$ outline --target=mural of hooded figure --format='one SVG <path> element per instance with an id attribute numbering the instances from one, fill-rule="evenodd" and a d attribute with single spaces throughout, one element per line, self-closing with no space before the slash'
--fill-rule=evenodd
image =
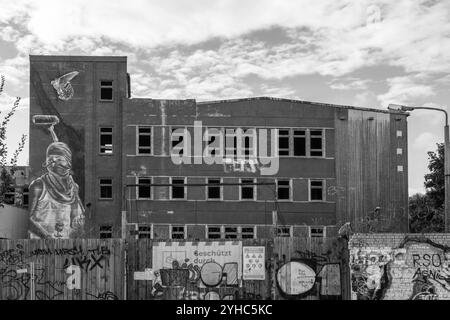
<path id="1" fill-rule="evenodd" d="M 30 209 L 30 238 L 74 238 L 81 237 L 83 233 L 84 221 L 84 209 L 78 194 L 79 187 L 73 179 L 71 173 L 72 153 L 67 144 L 60 142 L 53 142 L 48 147 L 46 153 L 46 160 L 43 165 L 47 170 L 47 172 L 32 182 L 29 189 L 32 199 Z"/>

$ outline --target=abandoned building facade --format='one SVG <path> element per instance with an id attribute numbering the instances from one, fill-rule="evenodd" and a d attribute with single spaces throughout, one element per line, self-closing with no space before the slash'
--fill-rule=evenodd
<path id="1" fill-rule="evenodd" d="M 265 97 L 201 102 L 194 99 L 176 100 L 132 98 L 126 57 L 62 56 L 30 56 L 30 181 L 43 175 L 49 144 L 58 141 L 64 142 L 70 150 L 71 170 L 85 214 L 85 229 L 89 238 L 114 238 L 122 236 L 122 212 L 126 212 L 127 236 L 158 239 L 241 239 L 283 236 L 333 237 L 344 223 L 350 222 L 353 230 L 359 232 L 406 232 L 408 227 L 407 115 L 398 112 Z M 228 155 L 222 163 L 207 163 L 202 155 L 217 138 Z M 271 164 L 261 158 L 250 158 L 260 149 L 259 140 L 260 136 L 267 136 L 267 154 L 277 157 L 276 171 L 264 172 Z M 239 128 L 243 130 L 242 151 L 248 157 L 243 160 L 237 158 Z M 223 135 L 224 139 L 208 135 L 207 128 Z M 182 163 L 173 162 L 174 153 L 185 157 Z M 53 120 L 43 125 L 38 122 L 44 116 Z"/>

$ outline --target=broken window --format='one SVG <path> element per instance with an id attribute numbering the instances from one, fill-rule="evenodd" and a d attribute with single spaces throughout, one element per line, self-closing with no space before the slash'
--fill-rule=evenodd
<path id="1" fill-rule="evenodd" d="M 100 239 L 105 239 L 112 238 L 112 226 L 110 225 L 103 225 L 98 229 L 100 229 L 99 236 Z"/>
<path id="2" fill-rule="evenodd" d="M 238 228 L 236 227 L 225 227 L 225 239 L 237 239 L 238 237 Z"/>
<path id="3" fill-rule="evenodd" d="M 112 179 L 110 178 L 101 178 L 100 181 L 100 199 L 112 199 Z"/>
<path id="4" fill-rule="evenodd" d="M 138 227 L 138 238 L 141 239 L 150 239 L 151 237 L 151 225 L 147 224 L 139 224 Z"/>
<path id="5" fill-rule="evenodd" d="M 111 127 L 104 127 L 100 128 L 100 153 L 103 154 L 112 154 L 113 152 L 113 128 Z"/>
<path id="6" fill-rule="evenodd" d="M 113 81 L 109 80 L 104 80 L 100 81 L 100 100 L 105 101 L 112 101 L 113 99 Z"/>
<path id="7" fill-rule="evenodd" d="M 172 226 L 171 233 L 171 238 L 174 239 L 185 239 L 185 226 Z"/>
<path id="8" fill-rule="evenodd" d="M 244 239 L 253 239 L 254 237 L 254 227 L 242 227 L 241 230 L 241 238 Z"/>
<path id="9" fill-rule="evenodd" d="M 138 139 L 137 154 L 150 154 L 152 153 L 151 146 L 151 142 L 152 128 L 150 127 L 138 127 Z"/>
<path id="10" fill-rule="evenodd" d="M 291 227 L 287 226 L 278 226 L 277 229 L 277 237 L 290 237 L 291 235 Z"/>
<path id="11" fill-rule="evenodd" d="M 207 238 L 210 239 L 220 239 L 221 237 L 221 227 L 219 226 L 208 226 L 207 229 Z"/>

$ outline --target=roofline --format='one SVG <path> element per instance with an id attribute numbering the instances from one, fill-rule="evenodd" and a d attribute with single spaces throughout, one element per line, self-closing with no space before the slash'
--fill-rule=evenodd
<path id="1" fill-rule="evenodd" d="M 375 112 L 382 113 L 395 114 L 399 114 L 408 116 L 410 114 L 400 111 L 388 110 L 384 110 L 372 108 L 358 107 L 347 105 L 343 105 L 323 103 L 310 101 L 279 98 L 263 96 L 258 97 L 242 98 L 235 99 L 215 100 L 209 101 L 205 101 L 197 102 L 198 105 L 205 104 L 225 103 L 230 102 L 237 102 L 255 100 L 269 100 L 286 102 L 301 103 L 306 103 L 314 105 L 330 107 L 346 109 L 351 109 L 358 110 Z"/>
<path id="2" fill-rule="evenodd" d="M 53 61 L 51 62 L 59 61 L 67 61 L 100 62 L 127 62 L 127 56 L 90 56 L 68 55 L 29 55 L 29 61 Z"/>

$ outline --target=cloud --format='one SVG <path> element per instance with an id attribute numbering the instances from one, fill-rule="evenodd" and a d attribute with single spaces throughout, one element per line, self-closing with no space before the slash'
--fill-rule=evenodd
<path id="1" fill-rule="evenodd" d="M 84 52 L 102 54 L 113 52 L 108 49 L 111 43 L 119 43 L 136 48 L 147 49 L 180 45 L 193 45 L 219 37 L 224 41 L 248 36 L 254 31 L 280 26 L 292 41 L 272 48 L 250 41 L 237 46 L 241 51 L 242 64 L 236 69 L 240 75 L 256 74 L 266 79 L 287 77 L 297 74 L 345 75 L 365 66 L 372 66 L 382 63 L 403 67 L 409 72 L 437 72 L 450 71 L 450 39 L 446 35 L 450 30 L 449 12 L 450 5 L 447 1 L 433 2 L 400 0 L 395 2 L 384 0 L 340 1 L 328 0 L 324 1 L 302 0 L 283 1 L 255 0 L 242 1 L 176 0 L 154 1 L 134 0 L 132 7 L 128 1 L 113 1 L 100 0 L 88 2 L 80 0 L 65 2 L 50 0 L 31 1 L 27 0 L 19 3 L 6 3 L 0 15 L 5 22 L 2 27 L 20 29 L 24 36 L 30 37 L 45 51 L 66 51 L 78 48 Z"/>
<path id="2" fill-rule="evenodd" d="M 434 134 L 430 132 L 422 132 L 422 133 L 418 135 L 415 139 L 412 144 L 412 148 L 414 149 L 421 150 L 426 150 L 423 154 L 425 155 L 427 151 L 431 151 L 436 149 L 436 142 L 439 141 L 438 137 Z"/>
<path id="3" fill-rule="evenodd" d="M 336 90 L 363 90 L 367 89 L 369 81 L 371 80 L 365 79 L 359 79 L 351 77 L 347 77 L 347 78 L 334 79 L 330 82 L 329 83 L 330 88 Z"/>
<path id="4" fill-rule="evenodd" d="M 378 96 L 378 100 L 382 103 L 383 106 L 387 107 L 390 103 L 417 106 L 420 101 L 431 96 L 435 94 L 433 87 L 427 84 L 423 84 L 418 82 L 416 77 L 410 76 L 404 76 L 402 77 L 396 77 L 387 79 L 387 81 L 389 88 L 388 92 L 385 93 Z"/>

